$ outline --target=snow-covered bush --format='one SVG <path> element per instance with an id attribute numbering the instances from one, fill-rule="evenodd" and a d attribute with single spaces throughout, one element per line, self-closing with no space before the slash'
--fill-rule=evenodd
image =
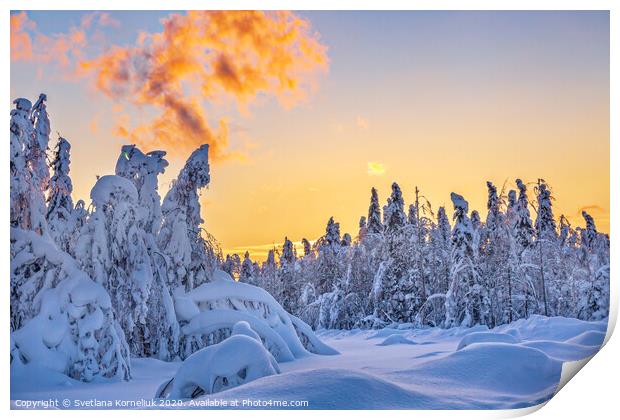
<path id="1" fill-rule="evenodd" d="M 188 357 L 183 363 L 172 380 L 162 385 L 156 394 L 156 398 L 182 399 L 195 398 L 205 394 L 212 394 L 250 382 L 259 378 L 280 373 L 280 369 L 277 362 L 271 354 L 265 349 L 260 341 L 245 334 L 236 334 L 219 343 L 200 350 Z"/>
<path id="2" fill-rule="evenodd" d="M 212 283 L 206 283 L 183 295 L 175 296 L 175 306 L 178 318 L 182 326 L 182 338 L 181 357 L 187 357 L 201 348 L 219 343 L 231 335 L 233 326 L 240 321 L 246 321 L 260 337 L 265 346 L 278 361 L 289 361 L 306 355 L 310 352 L 321 354 L 333 354 L 337 352 L 321 342 L 314 334 L 308 325 L 287 313 L 276 300 L 263 289 L 244 283 L 236 282 L 226 273 L 220 270 L 215 270 Z"/>
<path id="3" fill-rule="evenodd" d="M 11 230 L 11 296 L 12 322 L 17 328 L 12 334 L 11 369 L 18 369 L 22 364 L 34 363 L 83 381 L 90 381 L 96 378 L 113 378 L 126 380 L 130 378 L 129 352 L 122 330 L 114 318 L 109 295 L 102 286 L 94 282 L 81 270 L 71 256 L 57 249 L 55 245 L 33 232 L 15 228 Z"/>

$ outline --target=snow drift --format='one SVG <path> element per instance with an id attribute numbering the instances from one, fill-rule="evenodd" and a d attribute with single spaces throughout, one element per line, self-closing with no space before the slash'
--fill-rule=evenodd
<path id="1" fill-rule="evenodd" d="M 402 335 L 398 334 L 392 334 L 386 338 L 380 343 L 377 345 L 381 346 L 385 346 L 399 344 L 405 344 L 412 345 L 419 344 L 407 338 Z"/>
<path id="2" fill-rule="evenodd" d="M 408 388 L 374 375 L 358 370 L 332 368 L 324 369 L 304 370 L 263 378 L 241 387 L 222 392 L 218 397 L 224 399 L 242 399 L 250 397 L 254 400 L 267 400 L 286 401 L 305 400 L 309 401 L 309 406 L 296 408 L 315 409 L 408 409 L 420 407 L 428 409 L 457 409 L 467 407 L 462 403 L 443 400 L 442 398 Z"/>
<path id="3" fill-rule="evenodd" d="M 504 343 L 515 344 L 519 341 L 513 336 L 508 334 L 491 332 L 474 332 L 464 336 L 459 343 L 456 350 L 460 350 L 472 344 L 479 343 Z"/>
<path id="4" fill-rule="evenodd" d="M 418 374 L 429 373 L 448 381 L 456 380 L 477 388 L 484 388 L 502 391 L 512 394 L 518 393 L 525 394 L 542 391 L 558 382 L 561 369 L 560 363 L 554 362 L 543 352 L 532 348 L 504 343 L 477 343 L 469 346 L 462 350 L 450 354 L 444 358 L 428 363 L 415 370 Z"/>

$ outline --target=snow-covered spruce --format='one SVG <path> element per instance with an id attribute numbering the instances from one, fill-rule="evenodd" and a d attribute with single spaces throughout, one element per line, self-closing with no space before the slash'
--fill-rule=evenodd
<path id="1" fill-rule="evenodd" d="M 279 365 L 270 352 L 264 348 L 260 338 L 247 322 L 241 321 L 232 325 L 232 335 L 217 344 L 202 349 L 194 353 L 185 360 L 173 378 L 160 386 L 154 397 L 158 398 L 181 399 L 196 398 L 205 394 L 211 394 L 226 390 L 260 378 L 280 373 Z"/>
<path id="2" fill-rule="evenodd" d="M 452 234 L 451 282 L 446 297 L 446 314 L 445 327 L 462 326 L 470 326 L 485 323 L 488 312 L 488 300 L 486 294 L 486 290 L 482 287 L 479 274 L 474 263 L 474 230 L 471 221 L 467 215 L 468 209 L 468 202 L 460 195 L 452 192 L 451 197 L 454 207 L 454 218 L 455 223 Z"/>
<path id="3" fill-rule="evenodd" d="M 43 136 L 44 132 L 44 126 L 39 126 L 36 132 L 31 114 L 33 106 L 28 99 L 19 98 L 13 101 L 15 108 L 11 111 L 10 134 L 10 218 L 11 226 L 35 231 L 43 235 L 48 235 L 45 200 L 42 187 L 47 181 L 44 174 L 49 174 L 43 154 L 47 145 Z M 40 115 L 42 101 L 40 97 L 39 108 L 36 115 Z M 41 115 L 41 124 L 43 124 L 43 115 Z"/>
<path id="4" fill-rule="evenodd" d="M 337 352 L 324 344 L 316 337 L 309 326 L 299 319 L 288 314 L 276 300 L 263 289 L 247 284 L 235 281 L 226 273 L 217 269 L 213 276 L 213 281 L 202 285 L 183 295 L 175 295 L 175 306 L 178 318 L 182 326 L 181 349 L 181 356 L 185 358 L 202 348 L 218 343 L 230 336 L 234 325 L 241 321 L 246 321 L 260 337 L 264 345 L 278 361 L 289 361 L 306 355 L 310 352 L 320 354 L 336 354 Z"/>
<path id="5" fill-rule="evenodd" d="M 129 351 L 122 330 L 114 318 L 109 295 L 102 286 L 92 281 L 71 256 L 57 249 L 55 245 L 34 232 L 11 228 L 11 299 L 12 323 L 18 327 L 11 335 L 11 372 L 16 374 L 27 365 L 32 363 L 83 381 L 91 381 L 97 378 L 110 378 L 128 380 L 130 376 Z"/>
<path id="6" fill-rule="evenodd" d="M 53 173 L 48 185 L 47 198 L 47 212 L 46 216 L 49 228 L 49 232 L 54 241 L 60 249 L 70 254 L 73 254 L 73 248 L 80 230 L 85 220 L 85 212 L 83 208 L 75 207 L 71 196 L 73 189 L 71 178 L 69 177 L 70 165 L 70 154 L 71 144 L 65 139 L 60 136 L 54 150 L 51 164 Z"/>
<path id="7" fill-rule="evenodd" d="M 106 175 L 98 179 L 90 194 L 94 210 L 89 216 L 88 220 L 81 233 L 75 248 L 75 253 L 84 270 L 99 284 L 103 286 L 110 294 L 115 315 L 124 331 L 132 353 L 138 355 L 144 354 L 145 347 L 148 343 L 148 333 L 146 326 L 149 293 L 152 288 L 153 276 L 147 248 L 147 241 L 139 208 L 137 189 L 130 180 L 114 175 Z"/>
<path id="8" fill-rule="evenodd" d="M 188 291 L 208 281 L 211 272 L 218 264 L 218 257 L 214 242 L 201 226 L 204 222 L 200 214 L 199 191 L 210 183 L 208 151 L 208 145 L 204 144 L 192 153 L 164 199 L 162 207 L 163 224 L 158 237 L 159 248 L 170 257 L 170 263 L 168 269 L 168 280 L 172 289 L 183 286 Z"/>
<path id="9" fill-rule="evenodd" d="M 50 131 L 50 123 L 46 107 L 47 96 L 42 93 L 32 108 L 32 110 L 30 118 L 34 128 L 34 136 L 33 140 L 27 149 L 27 158 L 30 162 L 33 176 L 37 189 L 41 191 L 46 191 L 49 180 L 49 168 L 47 164 L 47 154 Z"/>

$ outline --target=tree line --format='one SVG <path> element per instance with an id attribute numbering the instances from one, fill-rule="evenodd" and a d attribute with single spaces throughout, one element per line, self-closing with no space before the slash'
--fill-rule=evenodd
<path id="1" fill-rule="evenodd" d="M 300 253 L 286 237 L 281 249 L 272 249 L 262 266 L 252 261 L 248 252 L 242 259 L 235 255 L 225 257 L 223 268 L 240 280 L 263 287 L 279 300 L 288 311 L 299 316 L 315 328 L 378 328 L 391 324 L 411 323 L 416 326 L 432 326 L 445 327 L 483 325 L 492 327 L 536 314 L 594 320 L 606 318 L 609 306 L 609 235 L 597 232 L 594 220 L 586 211 L 582 212 L 586 227 L 573 227 L 563 214 L 556 220 L 553 211 L 553 198 L 549 185 L 542 178 L 529 185 L 534 194 L 528 195 L 528 184 L 516 178 L 515 189 L 498 191 L 493 182 L 487 182 L 488 197 L 485 222 L 477 210 L 470 211 L 468 202 L 459 194 L 451 193 L 452 224 L 445 208 L 440 206 L 435 213 L 416 186 L 414 202 L 406 207 L 400 186 L 394 182 L 386 204 L 381 208 L 376 188 L 372 188 L 367 216 L 361 217 L 358 233 L 354 240 L 346 233 L 341 236 L 339 224 L 330 218 L 323 236 L 313 243 L 303 238 Z"/>

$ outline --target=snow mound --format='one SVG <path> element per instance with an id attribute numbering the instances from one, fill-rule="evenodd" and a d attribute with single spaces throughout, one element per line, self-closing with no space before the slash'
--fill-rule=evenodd
<path id="1" fill-rule="evenodd" d="M 540 350 L 520 345 L 501 343 L 476 343 L 468 346 L 460 351 L 453 352 L 444 357 L 430 361 L 412 370 L 399 372 L 398 376 L 419 379 L 426 378 L 430 386 L 436 386 L 461 387 L 465 393 L 469 389 L 478 391 L 483 390 L 510 395 L 532 396 L 532 401 L 539 399 L 543 401 L 551 397 L 558 383 L 561 372 L 561 363 L 548 357 L 545 353 Z"/>
<path id="2" fill-rule="evenodd" d="M 125 200 L 129 199 L 133 202 L 137 202 L 138 198 L 138 193 L 134 184 L 129 179 L 114 175 L 105 175 L 98 179 L 91 191 L 90 196 L 95 206 L 100 206 L 109 202 L 113 197 L 119 200 Z"/>
<path id="3" fill-rule="evenodd" d="M 600 347 L 603 343 L 605 337 L 605 333 L 596 331 L 587 331 L 579 335 L 568 340 L 569 343 L 576 344 L 584 346 L 595 346 Z"/>
<path id="4" fill-rule="evenodd" d="M 175 304 L 177 315 L 181 315 L 180 320 L 184 336 L 182 338 L 182 356 L 186 357 L 199 349 L 219 342 L 230 336 L 234 325 L 240 321 L 245 321 L 260 337 L 265 346 L 279 362 L 283 362 L 306 356 L 311 353 L 327 355 L 339 353 L 320 341 L 308 325 L 299 319 L 287 313 L 271 295 L 261 288 L 249 284 L 226 280 L 228 275 L 222 271 L 212 283 L 205 283 L 185 294 L 175 297 Z M 187 315 L 195 315 L 188 319 Z"/>
<path id="5" fill-rule="evenodd" d="M 397 334 L 393 334 L 387 337 L 387 338 L 377 345 L 381 346 L 385 346 L 399 344 L 403 344 L 412 345 L 419 344 L 407 338 L 402 335 Z"/>
<path id="6" fill-rule="evenodd" d="M 250 395 L 252 400 L 297 400 L 301 398 L 309 402 L 308 407 L 287 407 L 290 408 L 315 409 L 384 409 L 388 406 L 392 409 L 410 409 L 415 408 L 438 409 L 452 409 L 465 408 L 461 403 L 445 400 L 420 392 L 408 389 L 392 382 L 358 370 L 320 368 L 312 370 L 302 370 L 264 378 L 234 389 L 225 391 L 217 396 L 223 399 L 247 399 Z M 257 406 L 251 408 L 274 408 Z"/>
<path id="7" fill-rule="evenodd" d="M 460 341 L 457 347 L 457 350 L 460 350 L 472 344 L 477 343 L 504 343 L 515 344 L 519 341 L 512 335 L 502 333 L 486 332 L 474 332 L 464 336 Z"/>
<path id="8" fill-rule="evenodd" d="M 373 339 L 384 338 L 388 337 L 392 335 L 399 335 L 404 334 L 404 331 L 396 330 L 398 329 L 389 328 L 385 328 L 378 331 L 372 335 L 366 338 L 369 339 Z"/>
<path id="9" fill-rule="evenodd" d="M 607 322 L 593 323 L 572 318 L 556 317 L 546 317 L 539 315 L 534 315 L 527 319 L 520 319 L 510 324 L 494 328 L 495 332 L 506 332 L 513 329 L 517 331 L 523 339 L 532 341 L 536 340 L 563 341 L 569 340 L 589 331 L 598 331 L 604 334 L 607 328 Z"/>
<path id="10" fill-rule="evenodd" d="M 584 359 L 592 355 L 598 351 L 599 347 L 597 346 L 588 346 L 577 344 L 566 343 L 553 341 L 539 340 L 541 341 L 531 341 L 522 343 L 522 345 L 540 350 L 552 358 L 563 361 L 572 361 Z"/>
<path id="11" fill-rule="evenodd" d="M 212 394 L 244 384 L 265 376 L 275 375 L 280 372 L 278 364 L 274 358 L 262 345 L 258 340 L 244 335 L 234 335 L 219 343 L 200 350 L 189 357 L 184 361 L 172 380 L 162 385 L 156 394 L 156 398 L 183 399 L 194 398 L 206 394 Z"/>

